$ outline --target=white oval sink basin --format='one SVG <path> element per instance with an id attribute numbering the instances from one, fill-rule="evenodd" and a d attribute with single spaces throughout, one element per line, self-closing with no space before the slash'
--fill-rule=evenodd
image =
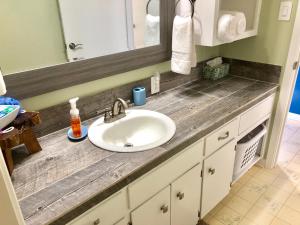
<path id="1" fill-rule="evenodd" d="M 172 119 L 163 114 L 157 112 L 146 110 L 140 110 L 126 110 L 126 116 L 112 123 L 104 123 L 104 118 L 102 117 L 95 121 L 90 127 L 88 133 L 89 140 L 95 145 L 101 148 L 112 151 L 119 152 L 135 152 L 148 150 L 159 146 L 170 140 L 174 135 L 176 130 L 176 126 Z"/>

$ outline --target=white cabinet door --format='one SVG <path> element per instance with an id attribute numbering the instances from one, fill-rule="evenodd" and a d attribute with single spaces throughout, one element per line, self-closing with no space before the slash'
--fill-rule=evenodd
<path id="1" fill-rule="evenodd" d="M 201 163 L 186 173 L 181 177 L 171 184 L 171 225 L 196 225 L 199 219 L 198 214 L 200 205 L 201 183 Z"/>
<path id="2" fill-rule="evenodd" d="M 135 225 L 170 225 L 170 186 L 168 186 L 138 208 L 134 211 L 132 213 L 132 224 Z"/>
<path id="3" fill-rule="evenodd" d="M 211 156 L 204 161 L 203 176 L 202 196 L 201 207 L 201 219 L 211 210 L 229 193 L 230 189 L 230 185 L 232 181 L 235 153 L 235 149 L 236 141 L 234 140 L 229 143 L 216 152 Z"/>

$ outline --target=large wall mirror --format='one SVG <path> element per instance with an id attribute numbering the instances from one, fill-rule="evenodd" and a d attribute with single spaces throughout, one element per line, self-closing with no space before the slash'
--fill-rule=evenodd
<path id="1" fill-rule="evenodd" d="M 36 0 L 21 1 L 10 0 L 4 0 L 0 11 L 4 19 L 0 21 L 1 26 L 0 45 L 0 66 L 8 87 L 8 94 L 21 99 L 105 77 L 115 73 L 122 72 L 163 61 L 170 57 L 170 46 L 172 18 L 174 11 L 174 1 L 170 0 L 53 0 L 44 1 Z"/>
<path id="2" fill-rule="evenodd" d="M 160 9 L 159 0 L 127 0 L 123 1 L 117 0 L 88 0 L 84 1 L 80 0 L 58 0 L 66 49 L 67 60 L 72 62 L 78 60 L 92 58 L 146 47 L 160 45 Z"/>

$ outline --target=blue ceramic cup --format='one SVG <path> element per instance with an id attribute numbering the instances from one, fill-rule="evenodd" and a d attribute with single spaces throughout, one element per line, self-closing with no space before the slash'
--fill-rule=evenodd
<path id="1" fill-rule="evenodd" d="M 134 88 L 133 89 L 133 101 L 136 106 L 140 106 L 145 104 L 146 102 L 146 92 L 145 87 L 136 87 Z"/>

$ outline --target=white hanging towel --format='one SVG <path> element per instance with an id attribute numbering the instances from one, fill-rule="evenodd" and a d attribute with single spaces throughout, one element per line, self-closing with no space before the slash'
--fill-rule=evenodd
<path id="1" fill-rule="evenodd" d="M 197 2 L 194 2 L 194 8 L 193 23 L 194 29 L 193 29 L 195 41 L 195 43 L 199 40 L 201 39 L 202 31 L 201 26 L 202 28 L 200 16 L 198 14 L 196 8 L 197 8 L 197 4 L 199 4 L 199 1 L 195 1 Z M 175 11 L 176 15 L 179 15 L 183 17 L 191 16 L 192 12 L 192 8 L 191 3 L 187 0 L 182 0 L 184 1 L 179 1 L 176 7 Z"/>
<path id="2" fill-rule="evenodd" d="M 172 54 L 171 63 L 171 71 L 182 74 L 187 75 L 191 73 L 191 68 L 196 66 L 197 62 L 196 55 L 196 50 L 194 42 L 193 20 L 190 16 L 188 17 L 175 16 L 173 26 Z"/>
<path id="3" fill-rule="evenodd" d="M 160 17 L 158 16 L 153 16 L 149 14 L 147 14 L 146 17 L 146 21 L 145 40 L 145 46 L 149 46 L 158 45 L 160 44 Z"/>
<path id="4" fill-rule="evenodd" d="M 6 86 L 4 80 L 1 70 L 1 67 L 0 69 L 0 95 L 2 95 L 6 94 L 7 90 L 6 91 Z"/>

